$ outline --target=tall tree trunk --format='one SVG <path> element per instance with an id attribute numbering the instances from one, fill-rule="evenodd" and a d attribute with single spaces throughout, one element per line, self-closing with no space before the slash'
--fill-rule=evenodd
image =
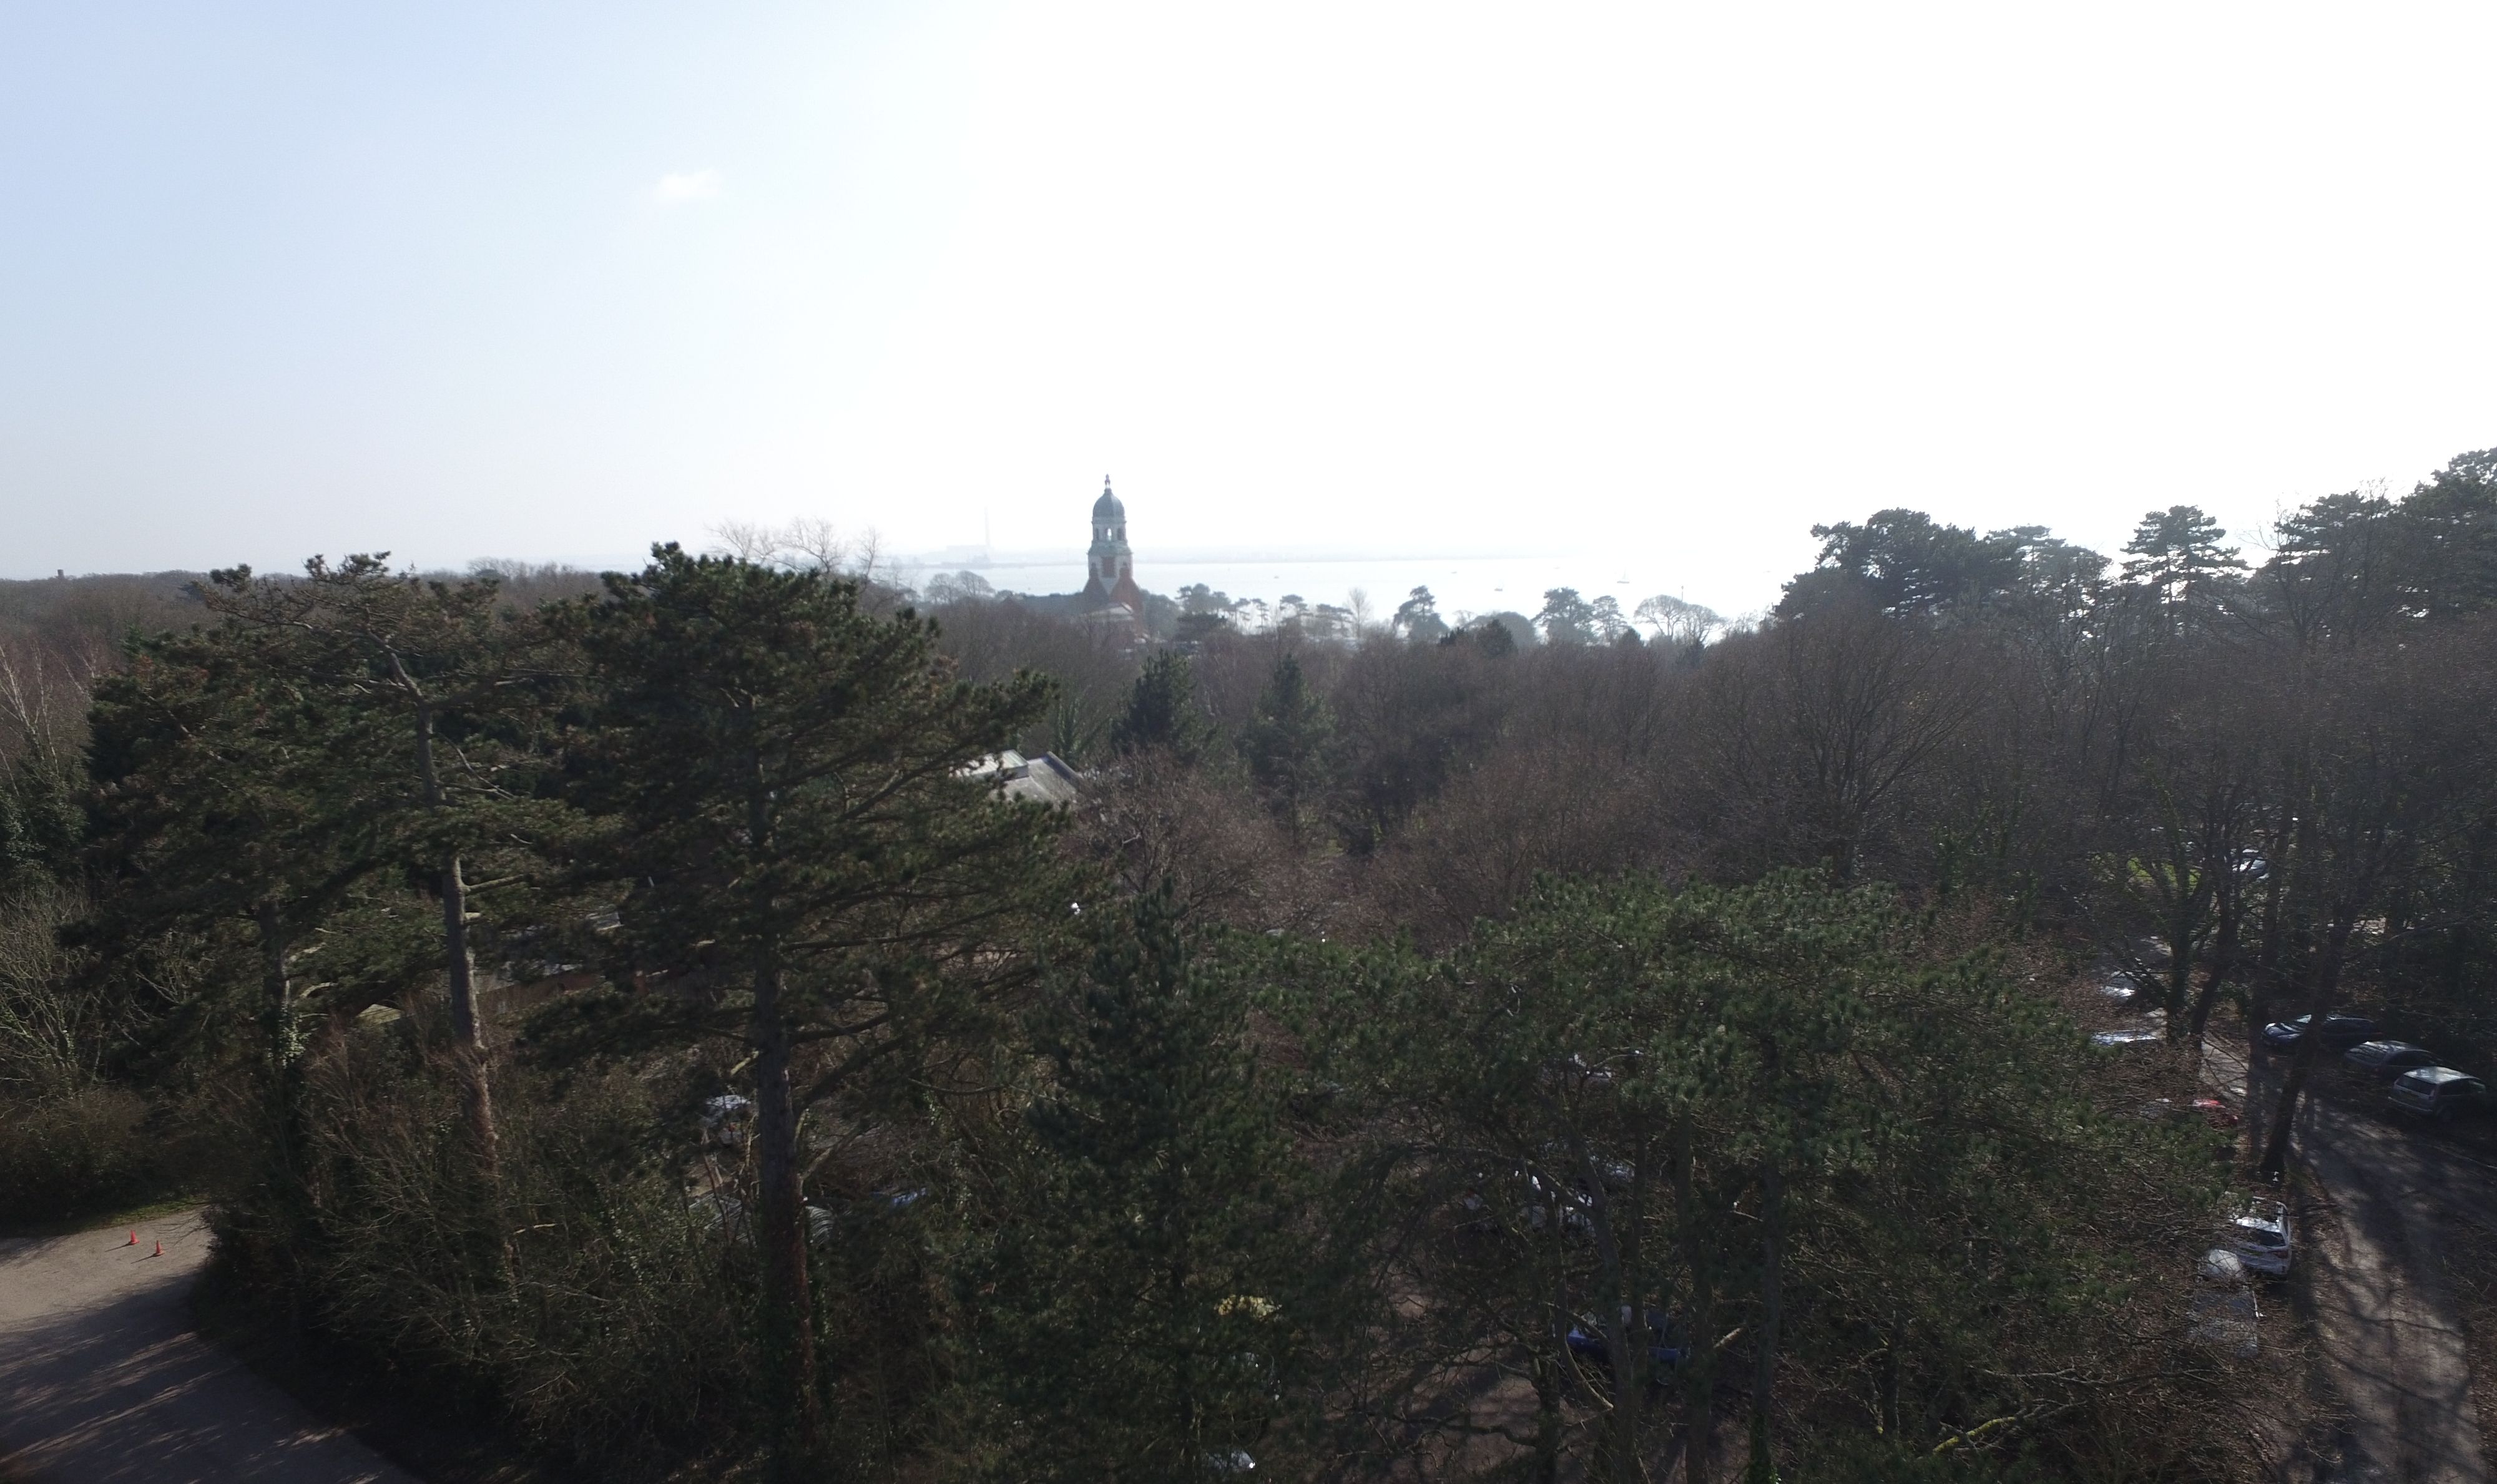
<path id="1" fill-rule="evenodd" d="M 485 1026 L 476 1000 L 473 960 L 468 941 L 465 886 L 460 857 L 452 854 L 439 875 L 449 994 L 464 1113 L 485 1173 L 490 1185 L 498 1176 L 498 1140 L 492 1110 Z"/>
<path id="2" fill-rule="evenodd" d="M 2165 1034 L 2172 1045 L 2185 1037 L 2197 935 L 2196 930 L 2200 912 L 2199 892 L 2187 890 L 2180 899 L 2168 933 L 2168 960 L 2164 998 Z"/>
<path id="3" fill-rule="evenodd" d="M 1577 1372 L 1565 1340 L 1571 1320 L 1567 1301 L 1567 1276 L 1565 1252 L 1564 1203 L 1557 1187 L 1545 1190 L 1542 1209 L 1545 1218 L 1542 1235 L 1549 1244 L 1549 1276 L 1551 1286 L 1543 1352 L 1531 1363 L 1538 1401 L 1535 1477 L 1543 1484 L 1560 1484 L 1563 1448 L 1563 1402 L 1567 1388 Z"/>
<path id="4" fill-rule="evenodd" d="M 2355 927 L 2355 908 L 2335 902 L 2323 944 L 2318 949 L 2307 1004 L 2310 1019 L 2282 1088 L 2272 1124 L 2266 1131 L 2265 1147 L 2256 1172 L 2262 1178 L 2276 1182 L 2282 1177 L 2299 1100 L 2322 1048 L 2321 1026 L 2329 1009 L 2348 941 Z"/>
<path id="5" fill-rule="evenodd" d="M 1626 1222 L 1583 1137 L 1572 1128 L 1569 1134 L 1571 1161 L 1588 1194 L 1588 1217 L 1596 1247 L 1600 1283 L 1600 1320 L 1611 1371 L 1611 1412 L 1607 1422 L 1609 1471 L 1620 1484 L 1634 1484 L 1640 1473 L 1640 1436 L 1648 1361 L 1642 1277 L 1637 1267 L 1638 1183 L 1645 1179 L 1644 1165 L 1634 1166 L 1631 1207 Z M 1642 1161 L 1648 1156 L 1643 1141 L 1633 1150 Z"/>
<path id="6" fill-rule="evenodd" d="M 2497 895 L 2490 890 L 2491 863 L 2497 856 L 2497 821 L 2483 821 L 2471 831 L 2457 885 L 2460 900 L 2485 903 Z M 2457 999 L 2465 995 L 2480 945 L 2475 917 L 2461 914 L 2444 933 L 2445 945 L 2442 973 L 2444 993 Z"/>
<path id="7" fill-rule="evenodd" d="M 2207 1024 L 2220 990 L 2234 971 L 2239 950 L 2244 905 L 2242 893 L 2232 887 L 2220 898 L 2219 924 L 2212 954 L 2212 961 L 2202 988 L 2194 1001 L 2189 1035 L 2195 1057 L 2199 1059 Z"/>
<path id="8" fill-rule="evenodd" d="M 1781 1165 L 1774 1156 L 1763 1161 L 1762 1261 L 1760 1287 L 1762 1317 L 1755 1344 L 1755 1365 L 1753 1391 L 1752 1459 L 1747 1468 L 1746 1478 L 1774 1478 L 1768 1421 L 1774 1399 L 1775 1372 L 1783 1310 L 1782 1278 L 1785 1188 Z"/>
<path id="9" fill-rule="evenodd" d="M 1651 1173 L 1656 1153 L 1655 1141 L 1642 1125 L 1630 1138 L 1631 1167 L 1625 1202 L 1613 1202 L 1603 1183 L 1603 1172 L 1582 1155 L 1592 1188 L 1607 1216 L 1617 1243 L 1621 1286 L 1630 1316 L 1623 1328 L 1636 1338 L 1627 1345 L 1629 1364 L 1615 1386 L 1619 1457 L 1614 1468 L 1622 1484 L 1635 1484 L 1646 1477 L 1642 1437 L 1653 1384 L 1664 1378 L 1651 1375 L 1650 1336 L 1645 1300 L 1648 1289 L 1644 1236 Z"/>
<path id="10" fill-rule="evenodd" d="M 309 1287 L 298 1271 L 301 1251 L 307 1250 L 311 1213 L 305 1171 L 305 1123 L 301 1099 L 303 1047 L 297 1003 L 287 964 L 291 931 L 283 909 L 275 900 L 263 900 L 253 912 L 262 961 L 263 991 L 269 1041 L 271 1116 L 275 1163 L 272 1184 L 275 1206 L 295 1227 L 276 1245 L 279 1261 L 287 1270 L 289 1336 L 296 1361 L 301 1362 L 309 1327 L 304 1299 Z"/>
<path id="11" fill-rule="evenodd" d="M 2288 872 L 2302 866 L 2305 842 L 2303 829 L 2294 840 L 2286 822 L 2265 836 L 2265 869 L 2260 939 L 2257 968 L 2257 1014 L 2250 1021 L 2259 1020 L 2277 991 L 2286 948 L 2286 918 L 2283 910 Z"/>
<path id="12" fill-rule="evenodd" d="M 303 1178 L 304 1123 L 301 1093 L 304 1042 L 300 1022 L 300 1009 L 288 967 L 292 931 L 282 907 L 274 899 L 261 901 L 253 913 L 262 962 L 263 992 L 269 1042 L 271 1110 L 281 1180 L 289 1191 L 300 1193 Z"/>
<path id="13" fill-rule="evenodd" d="M 1533 1478 L 1540 1484 L 1561 1484 L 1561 1375 L 1562 1362 L 1548 1355 L 1539 1355 L 1530 1362 L 1530 1375 L 1537 1401 Z"/>
<path id="14" fill-rule="evenodd" d="M 1907 1323 L 1903 1316 L 1894 1316 L 1889 1332 L 1885 1337 L 1877 1380 L 1878 1422 L 1883 1436 L 1894 1440 L 1899 1438 L 1901 1431 L 1899 1399 L 1901 1382 L 1900 1345 L 1906 1337 Z"/>
<path id="15" fill-rule="evenodd" d="M 1695 1178 L 1695 1132 L 1689 1119 L 1677 1121 L 1673 1129 L 1670 1167 L 1686 1266 L 1690 1274 L 1689 1343 L 1681 1379 L 1685 1484 L 1710 1484 L 1716 1476 L 1715 1431 L 1713 1397 L 1716 1367 L 1715 1327 L 1715 1269 L 1703 1232 Z"/>
<path id="16" fill-rule="evenodd" d="M 751 1040 L 756 1069 L 757 1241 L 761 1265 L 766 1384 L 772 1405 L 774 1472 L 784 1479 L 802 1476 L 814 1466 L 818 1432 L 814 1373 L 814 1329 L 807 1259 L 807 1242 L 791 1070 L 792 1033 L 782 1002 L 785 986 L 777 942 L 768 939 L 758 947 L 753 968 Z M 749 744 L 743 758 L 749 868 L 760 883 L 776 849 L 773 788 L 758 751 Z"/>
<path id="17" fill-rule="evenodd" d="M 468 941 L 466 891 L 460 857 L 456 851 L 448 855 L 436 877 L 442 911 L 447 990 L 455 1033 L 454 1060 L 459 1080 L 463 1110 L 489 1189 L 499 1184 L 498 1141 L 492 1116 L 490 1074 L 483 1020 L 476 1003 L 473 958 Z M 431 704 L 393 653 L 392 662 L 398 680 L 415 699 L 416 763 L 427 811 L 441 812 L 448 805 L 434 757 L 435 718 Z"/>
<path id="18" fill-rule="evenodd" d="M 1181 1338 L 1174 1364 L 1177 1402 L 1178 1457 L 1163 1461 L 1170 1467 L 1185 1469 L 1188 1459 L 1195 1455 L 1198 1425 L 1194 1381 L 1193 1351 L 1185 1337 L 1190 1310 L 1188 1301 L 1188 1273 L 1185 1241 L 1176 1230 L 1185 1218 L 1177 1212 L 1169 1212 L 1166 1229 L 1173 1242 L 1173 1255 L 1163 1277 L 1167 1292 L 1167 1312 L 1174 1336 Z"/>
<path id="19" fill-rule="evenodd" d="M 763 1329 L 780 1471 L 785 1477 L 814 1453 L 817 1433 L 813 1342 L 806 1225 L 790 1064 L 793 1040 L 781 1005 L 782 982 L 777 963 L 766 962 L 755 969 L 752 1035 L 757 1070 L 755 1139 L 759 1184 L 756 1238 L 761 1254 Z"/>
<path id="20" fill-rule="evenodd" d="M 253 914 L 262 963 L 263 993 L 271 1070 L 282 1097 L 289 1096 L 301 1056 L 302 1044 L 287 963 L 290 944 L 283 910 L 273 899 L 259 902 Z"/>

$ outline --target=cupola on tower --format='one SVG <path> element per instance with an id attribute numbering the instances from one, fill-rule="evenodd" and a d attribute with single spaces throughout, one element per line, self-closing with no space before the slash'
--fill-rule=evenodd
<path id="1" fill-rule="evenodd" d="M 1132 575 L 1132 553 L 1127 540 L 1123 504 L 1112 491 L 1107 475 L 1102 492 L 1091 510 L 1092 538 L 1088 554 L 1089 575 L 1083 596 L 1089 608 L 1122 605 L 1141 616 L 1145 599 Z"/>

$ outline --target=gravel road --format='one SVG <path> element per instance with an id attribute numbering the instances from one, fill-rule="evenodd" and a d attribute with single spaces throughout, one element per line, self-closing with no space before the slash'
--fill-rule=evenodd
<path id="1" fill-rule="evenodd" d="M 185 1299 L 207 1254 L 209 1237 L 196 1212 L 140 1224 L 134 1248 L 128 1227 L 49 1239 L 0 1241 L 0 1476 L 34 1484 L 200 1484 L 241 1479 L 280 1484 L 415 1484 L 346 1433 L 325 1424 L 197 1333 Z"/>
<path id="2" fill-rule="evenodd" d="M 2472 1158 L 2401 1126 L 2354 1112 L 2311 1094 L 2301 1100 L 2293 1147 L 2322 1186 L 2337 1219 L 2307 1250 L 2323 1359 L 2347 1412 L 2338 1468 L 2326 1475 L 2331 1484 L 2491 1484 L 2471 1392 L 2469 1351 L 2441 1258 L 2439 1206 L 2455 1216 L 2497 1227 L 2490 1171 Z M 2245 1061 L 2233 1050 L 2206 1047 L 2206 1067 L 2236 1091 L 2255 1089 L 2246 1110 L 2257 1129 L 2277 1097 L 2277 1067 L 2258 1065 L 2249 1085 Z"/>

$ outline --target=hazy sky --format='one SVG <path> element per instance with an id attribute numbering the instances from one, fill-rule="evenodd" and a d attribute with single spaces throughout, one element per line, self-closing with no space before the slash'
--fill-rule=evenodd
<path id="1" fill-rule="evenodd" d="M 962 544 L 1073 548 L 1103 473 L 1117 476 L 1147 575 L 1155 547 L 1651 553 L 1722 607 L 1757 607 L 1813 550 L 1806 526 L 1900 503 L 1984 527 L 2038 521 L 2112 551 L 2144 508 L 2192 500 L 2251 530 L 2283 503 L 2383 478 L 2400 489 L 2460 450 L 2497 444 L 2496 6 L 2134 5 L 1191 5 L 71 4 L 0 1 L 0 573 L 223 564 L 382 548 L 431 565 L 485 555 L 615 559 L 727 520 L 822 516 L 908 549 Z"/>

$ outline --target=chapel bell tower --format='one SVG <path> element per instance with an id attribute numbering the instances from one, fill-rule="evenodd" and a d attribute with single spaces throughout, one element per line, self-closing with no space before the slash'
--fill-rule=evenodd
<path id="1" fill-rule="evenodd" d="M 1092 538 L 1088 553 L 1088 579 L 1084 594 L 1089 606 L 1098 608 L 1118 604 L 1141 615 L 1144 608 L 1143 596 L 1132 576 L 1132 553 L 1127 539 L 1124 504 L 1113 493 L 1106 474 L 1102 492 L 1091 510 Z"/>

